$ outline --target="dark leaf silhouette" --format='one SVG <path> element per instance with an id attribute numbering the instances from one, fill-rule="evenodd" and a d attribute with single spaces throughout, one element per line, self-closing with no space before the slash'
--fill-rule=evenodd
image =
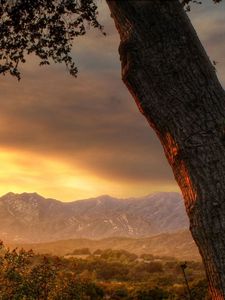
<path id="1" fill-rule="evenodd" d="M 97 7 L 93 0 L 39 0 L 35 1 L 27 0 L 0 0 L 0 7 L 0 73 L 5 74 L 8 72 L 12 75 L 20 79 L 19 63 L 26 63 L 26 54 L 34 54 L 40 58 L 40 65 L 49 65 L 51 60 L 56 63 L 64 63 L 72 76 L 77 76 L 77 68 L 73 60 L 71 51 L 72 47 L 72 43 L 75 38 L 84 35 L 89 27 L 97 28 L 103 32 L 103 28 L 97 20 Z"/>

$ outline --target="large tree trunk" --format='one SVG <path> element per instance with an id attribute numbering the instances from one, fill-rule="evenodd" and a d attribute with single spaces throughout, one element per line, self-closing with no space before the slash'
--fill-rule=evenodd
<path id="1" fill-rule="evenodd" d="M 190 229 L 202 256 L 208 279 L 210 292 L 213 300 L 225 299 L 225 94 L 216 76 L 214 68 L 210 62 L 187 16 L 178 0 L 141 0 L 107 0 L 113 18 L 121 38 L 120 52 L 122 65 L 122 78 L 135 99 L 137 105 L 157 134 L 163 146 L 168 160 L 183 194 L 186 208 L 190 221 Z"/>

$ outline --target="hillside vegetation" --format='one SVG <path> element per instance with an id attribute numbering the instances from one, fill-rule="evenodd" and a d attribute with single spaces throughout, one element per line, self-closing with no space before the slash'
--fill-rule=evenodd
<path id="1" fill-rule="evenodd" d="M 65 240 L 47 243 L 23 244 L 15 244 L 11 245 L 11 248 L 16 247 L 22 247 L 28 250 L 32 248 L 36 253 L 46 254 L 47 253 L 54 255 L 59 255 L 63 256 L 68 253 L 76 249 L 85 248 L 89 248 L 92 252 L 98 249 L 102 249 L 102 250 L 110 248 L 115 250 L 122 249 L 132 252 L 138 255 L 145 253 L 156 255 L 165 256 L 172 256 L 178 259 L 183 260 L 200 260 L 200 256 L 197 248 L 193 240 L 189 231 L 185 230 L 180 232 L 163 234 L 158 235 L 147 238 L 143 238 L 139 239 L 120 237 L 121 238 L 110 238 L 98 240 L 82 239 L 75 239 Z"/>
<path id="2" fill-rule="evenodd" d="M 147 300 L 172 299 L 177 300 L 188 299 L 188 295 L 181 267 L 181 262 L 173 258 L 157 257 L 147 254 L 142 254 L 139 258 L 136 254 L 123 250 L 97 250 L 93 253 L 87 248 L 76 250 L 64 257 L 36 254 L 31 251 L 6 249 L 2 243 L 1 247 L 0 264 L 0 299 L 5 300 L 13 299 L 24 300 L 95 300 L 102 299 Z M 202 263 L 189 261 L 185 270 L 191 292 L 192 298 L 196 300 L 203 300 L 206 296 L 206 281 Z M 82 254 L 86 259 L 79 258 Z"/>

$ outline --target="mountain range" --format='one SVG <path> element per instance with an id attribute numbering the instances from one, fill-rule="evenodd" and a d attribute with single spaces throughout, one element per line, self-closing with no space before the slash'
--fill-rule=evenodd
<path id="1" fill-rule="evenodd" d="M 91 239 L 100 239 L 116 237 L 143 238 L 163 233 L 170 233 L 187 229 L 189 225 L 184 206 L 180 193 L 158 193 L 139 198 L 119 199 L 111 197 L 106 195 L 95 198 L 70 202 L 63 202 L 53 199 L 47 199 L 35 193 L 23 193 L 21 194 L 9 193 L 0 198 L 0 238 L 5 241 L 11 242 L 28 243 L 35 243 L 55 241 L 60 240 L 84 238 Z"/>

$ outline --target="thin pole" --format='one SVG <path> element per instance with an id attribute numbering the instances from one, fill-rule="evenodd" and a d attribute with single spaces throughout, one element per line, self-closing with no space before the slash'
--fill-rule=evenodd
<path id="1" fill-rule="evenodd" d="M 187 278 L 185 271 L 186 267 L 187 269 L 187 264 L 186 262 L 180 265 L 180 266 L 182 270 L 184 277 L 188 293 L 189 297 L 189 300 L 192 300 L 191 292 Z"/>

